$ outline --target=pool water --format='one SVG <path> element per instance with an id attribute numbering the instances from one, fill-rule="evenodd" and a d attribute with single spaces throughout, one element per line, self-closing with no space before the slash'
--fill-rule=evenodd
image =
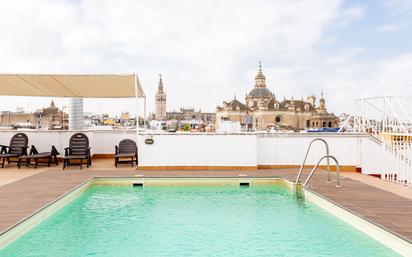
<path id="1" fill-rule="evenodd" d="M 388 256 L 398 256 L 396 253 L 364 234 L 310 203 L 299 201 L 291 191 L 283 186 L 223 187 L 204 186 L 147 187 L 141 188 L 122 186 L 92 186 L 79 197 L 5 248 L 0 251 L 0 256 L 4 257 L 51 256 L 55 257 L 108 256 L 120 257 L 127 256 L 261 256 Z"/>

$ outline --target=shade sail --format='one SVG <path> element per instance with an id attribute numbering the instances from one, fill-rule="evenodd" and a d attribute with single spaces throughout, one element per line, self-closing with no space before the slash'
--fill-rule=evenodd
<path id="1" fill-rule="evenodd" d="M 0 95 L 21 96 L 41 96 L 64 97 L 99 98 L 116 98 L 143 97 L 145 96 L 136 74 L 118 75 L 114 74 L 108 75 L 82 75 L 32 74 L 0 74 Z"/>

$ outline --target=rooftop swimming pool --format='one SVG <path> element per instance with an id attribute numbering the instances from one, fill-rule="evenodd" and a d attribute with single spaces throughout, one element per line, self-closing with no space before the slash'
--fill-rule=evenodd
<path id="1" fill-rule="evenodd" d="M 136 187 L 117 185 L 92 185 L 79 196 L 0 251 L 0 257 L 53 256 L 65 257 L 74 256 L 113 256 L 117 257 L 132 256 L 312 256 L 400 256 L 395 252 L 310 202 L 300 199 L 286 186 L 277 183 L 269 185 L 254 185 L 250 187 L 242 187 L 234 185 L 218 185 L 208 184 L 202 185 L 184 184 Z"/>

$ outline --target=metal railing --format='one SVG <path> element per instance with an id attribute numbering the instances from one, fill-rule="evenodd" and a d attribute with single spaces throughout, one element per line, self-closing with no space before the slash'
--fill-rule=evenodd
<path id="1" fill-rule="evenodd" d="M 383 141 L 382 146 L 383 161 L 381 177 L 383 179 L 392 182 L 405 185 L 412 185 L 412 133 L 383 133 L 382 136 Z"/>
<path id="2" fill-rule="evenodd" d="M 323 139 L 321 138 L 317 138 L 313 140 L 312 140 L 309 145 L 307 149 L 305 157 L 303 162 L 300 168 L 297 178 L 295 182 L 296 184 L 299 183 L 299 180 L 301 176 L 302 172 L 308 156 L 311 146 L 315 141 L 320 141 L 324 143 L 326 148 L 326 156 L 329 156 L 329 146 L 327 142 Z M 327 158 L 327 163 L 328 179 L 327 183 L 330 183 L 331 179 L 330 174 L 330 165 L 329 158 Z"/>
<path id="3" fill-rule="evenodd" d="M 317 169 L 321 161 L 325 158 L 330 158 L 334 160 L 336 165 L 337 179 L 337 183 L 336 187 L 341 187 L 340 182 L 339 167 L 339 163 L 335 157 L 331 155 L 326 155 L 321 158 L 320 158 L 318 162 L 314 167 L 310 173 L 308 177 L 303 185 L 303 188 L 305 188 L 309 182 L 312 177 L 314 173 Z"/>

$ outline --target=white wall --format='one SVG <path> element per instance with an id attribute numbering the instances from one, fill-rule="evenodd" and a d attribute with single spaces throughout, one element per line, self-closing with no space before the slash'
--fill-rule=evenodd
<path id="1" fill-rule="evenodd" d="M 139 150 L 141 158 L 141 165 L 146 166 L 256 166 L 257 160 L 257 153 L 256 149 L 257 141 L 256 135 L 252 134 L 213 134 L 204 133 L 200 134 L 168 134 L 146 135 L 141 135 L 142 140 L 139 143 Z M 144 138 L 153 138 L 155 144 L 149 145 L 144 143 Z"/>
<path id="2" fill-rule="evenodd" d="M 284 164 L 297 165 L 302 163 L 307 149 L 311 141 L 317 138 L 322 138 L 328 142 L 330 154 L 337 158 L 341 165 L 357 165 L 357 143 L 359 139 L 359 135 L 340 135 L 329 133 L 318 134 L 306 133 L 295 134 L 297 133 L 279 134 L 274 133 L 272 134 L 262 134 L 258 135 L 258 165 L 280 165 Z M 312 144 L 311 149 L 306 162 L 308 164 L 316 164 L 319 159 L 326 154 L 325 144 L 321 141 L 317 141 Z"/>
<path id="3" fill-rule="evenodd" d="M 369 136 L 367 137 L 363 137 L 359 138 L 359 151 L 358 149 L 359 155 L 359 164 L 362 168 L 362 173 L 367 174 L 381 174 L 384 166 L 384 162 L 386 155 L 384 147 L 379 141 Z"/>
<path id="4" fill-rule="evenodd" d="M 196 134 L 190 133 L 144 133 L 139 135 L 138 142 L 140 160 L 139 164 L 143 166 L 245 166 L 268 165 L 300 165 L 303 160 L 307 147 L 312 140 L 319 137 L 324 139 L 328 142 L 330 149 L 330 154 L 336 156 L 341 165 L 362 166 L 363 172 L 379 174 L 382 166 L 382 149 L 380 143 L 376 141 L 367 135 L 355 134 L 346 134 L 324 133 L 320 134 L 306 133 L 233 133 L 224 134 L 220 133 L 200 133 Z M 92 154 L 113 154 L 115 145 L 121 140 L 127 138 L 136 140 L 136 131 L 130 130 L 109 130 L 91 131 L 83 132 L 88 135 L 92 149 Z M 68 146 L 69 137 L 77 131 L 21 131 L 28 135 L 30 145 L 34 144 L 39 151 L 49 151 L 52 144 L 63 154 L 64 147 Z M 314 142 L 306 164 L 315 164 L 319 158 L 325 154 L 325 149 L 322 142 Z M 0 144 L 8 145 L 10 138 L 19 131 L 13 130 L 9 131 L 0 131 Z M 143 143 L 146 138 L 153 138 L 154 144 L 150 145 Z"/>
<path id="5" fill-rule="evenodd" d="M 277 133 L 269 134 L 258 134 L 258 165 L 300 165 L 303 161 L 307 148 L 312 140 L 319 138 L 326 140 L 329 146 L 329 150 L 330 154 L 336 157 L 340 165 L 357 166 L 362 167 L 362 172 L 368 174 L 381 174 L 383 154 L 381 144 L 370 136 L 365 134 L 357 134 L 313 133 L 295 133 L 281 134 Z M 316 164 L 320 158 L 326 154 L 325 144 L 320 141 L 315 141 L 312 146 L 305 164 Z M 326 163 L 325 159 L 322 163 Z M 333 161 L 330 162 L 333 166 Z"/>
<path id="6" fill-rule="evenodd" d="M 136 141 L 136 131 L 130 130 L 114 130 L 116 131 L 108 130 L 101 130 L 99 131 L 95 131 L 93 132 L 92 149 L 92 153 L 95 154 L 114 154 L 115 150 L 115 145 L 116 145 L 123 139 L 131 139 L 135 141 Z"/>

